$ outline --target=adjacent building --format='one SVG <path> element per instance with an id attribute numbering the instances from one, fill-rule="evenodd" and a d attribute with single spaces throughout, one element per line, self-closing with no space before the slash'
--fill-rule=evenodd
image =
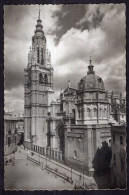
<path id="1" fill-rule="evenodd" d="M 17 147 L 18 137 L 17 130 L 18 132 L 18 121 L 16 117 L 12 116 L 12 114 L 10 113 L 5 113 L 4 118 L 4 154 L 5 156 L 10 154 L 15 151 L 16 151 Z"/>
<path id="2" fill-rule="evenodd" d="M 112 187 L 115 188 L 125 188 L 126 186 L 126 169 L 127 171 L 126 162 L 126 132 L 125 123 L 119 123 L 117 124 L 113 124 L 111 130 L 111 135 L 112 139 L 111 143 L 112 147 L 112 166 L 111 170 L 112 176 Z"/>
<path id="3" fill-rule="evenodd" d="M 17 149 L 17 145 L 19 144 L 23 144 L 24 136 L 24 119 L 25 118 L 21 117 L 20 118 L 15 115 L 11 112 L 5 112 L 4 117 L 4 155 L 6 156 L 16 151 Z"/>

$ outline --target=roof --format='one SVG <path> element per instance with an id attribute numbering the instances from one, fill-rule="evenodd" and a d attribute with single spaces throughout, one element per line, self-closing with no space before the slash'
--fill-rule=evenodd
<path id="1" fill-rule="evenodd" d="M 64 91 L 63 93 L 65 94 L 63 95 L 67 94 L 71 94 L 76 92 L 78 90 L 76 89 L 71 87 L 67 87 Z"/>
<path id="2" fill-rule="evenodd" d="M 101 77 L 98 76 L 94 74 L 89 74 L 87 75 L 81 79 L 78 85 L 78 90 L 82 90 L 97 89 L 104 90 L 104 83 Z"/>

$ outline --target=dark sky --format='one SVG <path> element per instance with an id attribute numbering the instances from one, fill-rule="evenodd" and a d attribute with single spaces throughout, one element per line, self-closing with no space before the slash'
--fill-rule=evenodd
<path id="1" fill-rule="evenodd" d="M 104 4 L 92 5 L 50 5 L 40 6 L 41 12 L 41 17 L 47 41 L 47 46 L 51 52 L 52 62 L 54 69 L 54 84 L 56 95 L 59 94 L 60 89 L 67 87 L 69 79 L 72 86 L 77 88 L 77 84 L 81 78 L 87 74 L 87 69 L 89 62 L 89 58 L 91 55 L 96 74 L 102 77 L 104 81 L 106 89 L 113 90 L 117 92 L 121 92 L 125 95 L 125 35 L 125 4 Z M 21 111 L 24 107 L 24 69 L 27 65 L 28 53 L 38 16 L 38 5 L 9 5 L 5 7 L 5 16 L 4 14 L 5 22 L 4 26 L 5 34 L 5 41 L 4 39 L 5 47 L 4 51 L 5 53 L 5 110 L 14 110 Z"/>

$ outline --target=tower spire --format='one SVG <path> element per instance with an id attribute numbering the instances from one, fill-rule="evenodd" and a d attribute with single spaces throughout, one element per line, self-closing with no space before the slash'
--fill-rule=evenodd
<path id="1" fill-rule="evenodd" d="M 39 7 L 39 15 L 38 20 L 40 20 L 40 4 Z"/>

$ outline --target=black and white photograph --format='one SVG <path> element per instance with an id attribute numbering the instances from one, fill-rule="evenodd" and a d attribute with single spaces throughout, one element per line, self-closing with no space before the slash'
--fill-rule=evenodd
<path id="1" fill-rule="evenodd" d="M 56 5 L 49 4 L 11 5 L 4 5 L 4 104 L 4 184 L 5 190 L 95 190 L 103 189 L 108 190 L 119 189 L 127 189 L 126 138 L 126 6 L 124 3 L 118 4 L 108 4 L 72 4 L 66 5 L 62 4 Z"/>

